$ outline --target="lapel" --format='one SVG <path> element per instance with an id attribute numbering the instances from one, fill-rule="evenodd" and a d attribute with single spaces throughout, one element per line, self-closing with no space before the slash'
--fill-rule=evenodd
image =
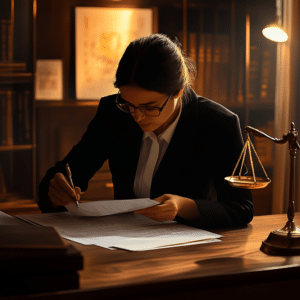
<path id="1" fill-rule="evenodd" d="M 132 152 L 134 156 L 138 158 L 140 150 L 143 133 L 142 129 L 140 128 L 131 115 L 128 115 L 129 119 L 127 122 L 122 123 L 123 128 L 120 132 L 121 136 L 119 136 L 119 140 L 121 140 L 123 144 L 128 150 Z"/>
<path id="2" fill-rule="evenodd" d="M 114 113 L 114 117 L 110 124 L 109 128 L 112 129 L 111 134 L 111 138 L 113 147 L 112 151 L 114 157 L 111 160 L 111 165 L 112 171 L 115 167 L 118 173 L 120 170 L 122 175 L 125 169 L 127 174 L 123 177 L 123 185 L 127 185 L 127 191 L 131 191 L 132 195 L 131 196 L 127 195 L 127 197 L 135 197 L 132 191 L 138 162 L 143 132 L 142 130 L 134 120 L 132 116 L 123 112 L 116 108 Z M 127 158 L 124 161 L 124 155 Z"/>
<path id="3" fill-rule="evenodd" d="M 151 194 L 151 198 L 154 198 L 172 190 L 172 187 L 184 167 L 192 152 L 197 139 L 198 133 L 197 122 L 198 116 L 197 103 L 197 98 L 196 94 L 192 92 L 183 105 L 181 115 L 171 141 L 156 172 L 152 182 Z"/>
<path id="4" fill-rule="evenodd" d="M 126 148 L 124 149 L 131 151 L 136 154 L 139 155 L 139 154 L 143 132 L 142 130 L 134 120 L 131 114 L 127 114 L 122 112 L 116 107 L 116 114 L 114 119 L 111 124 L 114 128 L 112 135 L 112 139 L 117 142 L 121 144 Z"/>

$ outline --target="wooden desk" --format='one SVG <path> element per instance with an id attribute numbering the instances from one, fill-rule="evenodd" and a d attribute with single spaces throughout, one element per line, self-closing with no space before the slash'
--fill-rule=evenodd
<path id="1" fill-rule="evenodd" d="M 84 254 L 84 270 L 80 271 L 80 289 L 21 297 L 23 299 L 70 299 L 74 300 L 81 299 L 169 299 L 201 299 L 205 297 L 212 299 L 222 299 L 226 297 L 233 299 L 279 299 L 294 295 L 300 288 L 300 256 L 286 257 L 268 256 L 259 250 L 261 243 L 271 231 L 283 227 L 287 220 L 286 215 L 256 216 L 252 223 L 246 228 L 217 231 L 224 236 L 222 242 L 209 244 L 179 247 L 152 251 L 136 252 L 130 252 L 119 250 L 114 251 L 94 246 L 86 246 L 73 243 Z M 300 214 L 296 213 L 295 223 L 300 225 Z M 8 297 L 8 299 L 19 299 L 20 297 Z"/>
<path id="2" fill-rule="evenodd" d="M 32 200 L 27 199 L 29 200 L 19 200 L 4 202 L 0 202 L 0 211 L 10 215 L 17 215 L 34 214 L 41 213 L 41 212 L 38 207 L 37 203 L 36 203 Z"/>

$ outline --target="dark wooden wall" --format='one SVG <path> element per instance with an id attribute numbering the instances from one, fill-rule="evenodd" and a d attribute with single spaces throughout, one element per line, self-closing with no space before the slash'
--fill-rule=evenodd
<path id="1" fill-rule="evenodd" d="M 103 6 L 116 7 L 155 7 L 155 29 L 161 33 L 164 27 L 170 35 L 183 28 L 183 0 L 136 0 L 120 1 L 98 0 L 37 0 L 37 20 L 36 53 L 37 59 L 62 59 L 64 64 L 63 71 L 64 89 L 62 102 L 41 101 L 37 102 L 37 183 L 41 180 L 47 170 L 58 160 L 62 159 L 72 147 L 81 137 L 90 121 L 96 113 L 98 102 L 92 101 L 76 100 L 75 91 L 75 6 L 91 6 L 99 7 Z M 113 197 L 112 192 L 110 172 L 107 163 L 91 182 L 88 197 L 109 199 Z M 259 31 L 263 23 L 269 22 L 274 14 L 274 0 L 262 1 L 255 0 L 251 1 L 241 0 L 236 2 L 242 6 L 248 3 L 251 10 L 259 12 L 260 15 L 251 26 Z M 258 199 L 266 198 L 269 200 L 257 204 L 257 214 L 270 214 L 270 188 L 261 194 L 254 192 Z M 204 5 L 211 6 L 228 5 L 229 1 L 212 0 L 206 1 L 188 0 L 189 5 Z M 168 7 L 178 8 L 179 13 L 177 22 L 169 20 Z M 243 112 L 240 117 L 244 121 L 244 107 L 236 109 Z M 100 196 L 98 186 L 103 187 Z M 237 19 L 242 18 L 238 14 Z"/>
<path id="2" fill-rule="evenodd" d="M 75 6 L 106 7 L 150 7 L 157 6 L 160 1 L 136 0 L 123 1 L 69 0 L 64 1 L 56 0 L 37 0 L 37 28 L 36 45 L 37 59 L 63 59 L 63 101 L 59 102 L 51 101 L 37 101 L 37 182 L 39 183 L 47 170 L 57 161 L 62 159 L 68 152 L 80 139 L 90 121 L 96 113 L 98 101 L 82 101 L 76 100 L 75 90 Z M 110 171 L 106 163 L 101 170 L 90 183 L 89 191 L 85 197 L 110 199 L 113 197 Z M 170 3 L 179 5 L 181 1 L 164 1 L 164 4 Z M 102 188 L 100 194 L 98 188 L 99 184 Z M 155 25 L 157 26 L 157 17 L 155 17 L 156 21 Z"/>

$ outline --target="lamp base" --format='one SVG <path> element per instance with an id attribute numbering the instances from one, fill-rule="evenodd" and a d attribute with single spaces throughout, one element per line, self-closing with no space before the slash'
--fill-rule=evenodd
<path id="1" fill-rule="evenodd" d="M 277 230 L 271 232 L 266 240 L 263 241 L 260 250 L 268 254 L 273 255 L 281 255 L 285 256 L 296 255 L 300 255 L 300 228 L 296 227 L 293 221 L 289 221 L 284 228 Z"/>

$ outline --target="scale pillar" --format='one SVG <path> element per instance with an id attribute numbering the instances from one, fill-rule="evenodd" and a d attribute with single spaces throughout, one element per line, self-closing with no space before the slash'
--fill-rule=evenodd
<path id="1" fill-rule="evenodd" d="M 278 140 L 277 143 L 289 142 L 290 164 L 290 174 L 289 195 L 289 199 L 288 210 L 287 214 L 288 220 L 285 226 L 281 229 L 273 231 L 269 234 L 268 238 L 262 242 L 261 251 L 273 255 L 300 255 L 300 229 L 296 225 L 294 221 L 295 211 L 295 205 L 294 201 L 295 195 L 295 162 L 297 150 L 299 150 L 299 145 L 297 142 L 297 137 L 298 133 L 295 129 L 295 124 L 291 122 L 291 129 L 288 134 L 284 135 L 282 140 Z"/>

